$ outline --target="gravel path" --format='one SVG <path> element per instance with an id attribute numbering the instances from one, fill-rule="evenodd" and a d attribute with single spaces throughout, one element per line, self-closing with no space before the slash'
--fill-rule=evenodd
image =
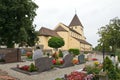
<path id="1" fill-rule="evenodd" d="M 0 69 L 2 69 L 4 71 L 8 72 L 8 74 L 21 80 L 54 80 L 55 78 L 64 76 L 64 74 L 68 74 L 73 71 L 76 70 L 83 68 L 86 64 L 89 65 L 87 64 L 92 64 L 93 62 L 94 61 L 89 61 L 84 64 L 81 64 L 70 67 L 59 69 L 60 68 L 56 68 L 52 70 L 43 72 L 36 75 L 27 75 L 13 70 L 10 68 L 16 67 L 18 63 L 20 66 L 25 65 L 29 65 L 33 62 L 31 61 L 27 61 L 25 62 L 20 62 L 14 63 L 0 64 Z M 102 59 L 102 55 L 95 55 L 97 56 L 92 55 L 98 59 L 98 61 L 101 61 Z"/>

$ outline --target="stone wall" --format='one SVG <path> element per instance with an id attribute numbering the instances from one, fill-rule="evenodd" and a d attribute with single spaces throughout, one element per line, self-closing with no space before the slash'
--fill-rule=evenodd
<path id="1" fill-rule="evenodd" d="M 3 59 L 5 60 L 5 63 L 16 62 L 22 61 L 21 60 L 21 56 L 20 49 L 12 48 L 3 48 L 5 49 L 0 49 L 0 54 L 3 54 L 4 55 Z"/>

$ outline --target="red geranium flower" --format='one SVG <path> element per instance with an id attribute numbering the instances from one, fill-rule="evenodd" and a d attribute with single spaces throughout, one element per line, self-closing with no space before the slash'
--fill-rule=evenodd
<path id="1" fill-rule="evenodd" d="M 92 58 L 93 61 L 99 60 L 96 58 Z"/>
<path id="2" fill-rule="evenodd" d="M 56 60 L 55 59 L 51 61 L 53 62 L 51 63 L 56 64 Z"/>

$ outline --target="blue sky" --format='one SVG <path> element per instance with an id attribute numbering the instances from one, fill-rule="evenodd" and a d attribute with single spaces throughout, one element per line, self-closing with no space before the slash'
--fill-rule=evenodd
<path id="1" fill-rule="evenodd" d="M 52 29 L 54 29 L 58 23 L 62 22 L 68 26 L 72 19 L 75 14 L 75 10 L 81 22 L 84 27 L 84 34 L 86 37 L 88 42 L 92 44 L 93 46 L 93 47 L 97 45 L 97 41 L 99 38 L 98 34 L 97 33 L 99 28 L 109 23 L 109 20 L 115 18 L 115 17 L 119 17 L 120 19 L 120 0 L 34 0 L 35 2 L 39 7 L 36 12 L 37 12 L 37 16 L 35 17 L 34 24 L 36 24 L 37 25 L 36 30 L 38 30 L 42 27 L 46 27 Z"/>

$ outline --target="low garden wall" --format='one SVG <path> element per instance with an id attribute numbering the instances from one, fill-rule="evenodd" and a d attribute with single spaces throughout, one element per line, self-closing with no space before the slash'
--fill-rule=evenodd
<path id="1" fill-rule="evenodd" d="M 2 48 L 4 49 L 0 49 L 0 58 L 4 60 L 5 63 L 16 62 L 22 61 L 21 60 L 21 54 L 20 49 L 12 48 Z"/>

